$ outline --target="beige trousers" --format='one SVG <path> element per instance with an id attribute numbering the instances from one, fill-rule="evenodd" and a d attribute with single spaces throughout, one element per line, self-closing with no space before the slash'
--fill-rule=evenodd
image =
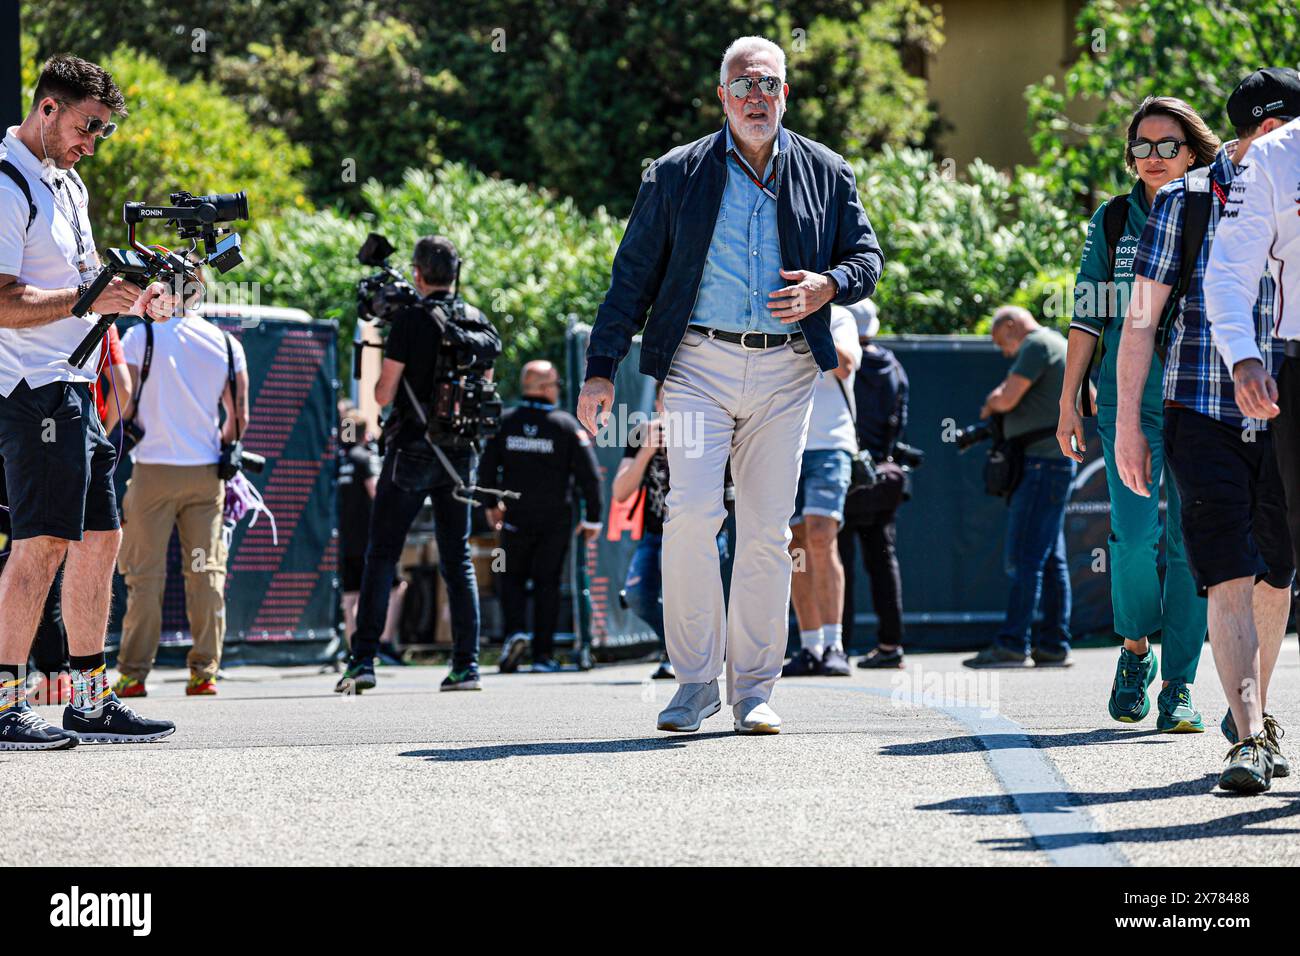
<path id="1" fill-rule="evenodd" d="M 193 644 L 187 660 L 191 671 L 208 677 L 217 674 L 225 632 L 226 551 L 222 536 L 222 512 L 226 490 L 213 465 L 183 466 L 136 464 L 123 499 L 123 540 L 117 563 L 129 593 L 117 666 L 123 675 L 144 681 L 154 663 L 160 639 L 168 543 L 173 526 L 179 530 L 187 609 Z"/>
<path id="2" fill-rule="evenodd" d="M 662 557 L 664 621 L 667 650 L 679 683 L 709 682 L 727 670 L 728 704 L 752 697 L 768 700 L 782 667 L 787 639 L 791 579 L 790 526 L 818 370 L 805 342 L 753 351 L 688 330 L 673 360 L 664 387 L 664 416 L 670 477 Z M 724 520 L 723 484 L 729 456 L 735 489 L 736 537 L 729 610 L 724 603 L 716 535 Z"/>

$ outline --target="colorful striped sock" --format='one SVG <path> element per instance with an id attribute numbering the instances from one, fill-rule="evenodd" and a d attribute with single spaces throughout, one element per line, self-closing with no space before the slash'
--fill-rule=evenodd
<path id="1" fill-rule="evenodd" d="M 72 697 L 71 706 L 76 710 L 83 713 L 92 713 L 102 708 L 109 696 L 110 690 L 106 666 L 100 654 L 100 661 L 97 666 L 89 667 L 78 666 L 78 661 L 74 659 L 71 673 L 72 677 Z"/>
<path id="2" fill-rule="evenodd" d="M 18 665 L 0 665 L 0 713 L 4 713 L 17 706 L 22 705 L 25 700 L 25 667 Z"/>

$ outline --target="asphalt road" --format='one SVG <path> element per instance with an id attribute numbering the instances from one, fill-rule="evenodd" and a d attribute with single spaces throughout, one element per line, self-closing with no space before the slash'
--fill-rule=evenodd
<path id="1" fill-rule="evenodd" d="M 1194 695 L 1212 729 L 1201 735 L 1157 735 L 1153 716 L 1139 726 L 1112 723 L 1104 711 L 1115 652 L 1083 650 L 1072 670 L 973 672 L 959 666 L 960 655 L 914 655 L 906 672 L 855 672 L 851 679 L 783 679 L 771 703 L 786 721 L 781 736 L 744 739 L 732 733 L 729 707 L 691 736 L 658 733 L 653 722 L 674 686 L 649 682 L 650 664 L 603 667 L 586 673 L 487 675 L 482 693 L 438 694 L 443 667 L 380 668 L 378 688 L 357 699 L 332 694 L 334 676 L 309 669 L 232 668 L 215 698 L 186 699 L 183 672 L 159 671 L 139 711 L 177 721 L 177 734 L 153 745 L 87 745 L 59 753 L 0 753 L 8 797 L 0 811 L 0 826 L 19 847 L 42 848 L 41 862 L 58 863 L 69 838 L 101 832 L 108 864 L 583 864 L 1300 865 L 1300 777 L 1278 780 L 1269 793 L 1254 798 L 1225 795 L 1213 786 L 1227 746 L 1216 730 L 1224 705 L 1207 645 Z M 1269 708 L 1300 741 L 1300 660 L 1291 634 L 1276 674 Z"/>

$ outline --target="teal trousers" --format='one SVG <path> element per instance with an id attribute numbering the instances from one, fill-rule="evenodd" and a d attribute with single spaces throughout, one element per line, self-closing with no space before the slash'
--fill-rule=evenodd
<path id="1" fill-rule="evenodd" d="M 1116 412 L 1115 406 L 1098 406 L 1098 422 L 1110 499 L 1109 567 L 1115 632 L 1132 641 L 1161 632 L 1161 677 L 1166 681 L 1194 682 L 1207 628 L 1207 601 L 1198 595 L 1184 548 L 1181 526 L 1181 505 L 1173 479 L 1164 482 L 1167 503 L 1165 519 L 1166 571 L 1162 589 L 1158 571 L 1158 555 L 1162 524 L 1159 509 L 1159 489 L 1164 468 L 1162 407 L 1144 401 L 1140 425 L 1152 452 L 1152 495 L 1148 499 L 1135 494 L 1124 485 L 1117 472 L 1114 452 Z"/>

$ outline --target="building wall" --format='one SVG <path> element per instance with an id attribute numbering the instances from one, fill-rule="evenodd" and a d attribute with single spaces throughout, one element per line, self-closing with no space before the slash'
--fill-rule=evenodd
<path id="1" fill-rule="evenodd" d="M 932 3 L 943 12 L 945 43 L 926 65 L 929 91 L 945 126 L 938 140 L 938 156 L 955 158 L 960 168 L 977 157 L 1003 169 L 1033 161 L 1026 129 L 1025 87 L 1051 74 L 1061 81 L 1068 63 L 1073 59 L 1073 24 L 1082 0 L 943 0 Z"/>

